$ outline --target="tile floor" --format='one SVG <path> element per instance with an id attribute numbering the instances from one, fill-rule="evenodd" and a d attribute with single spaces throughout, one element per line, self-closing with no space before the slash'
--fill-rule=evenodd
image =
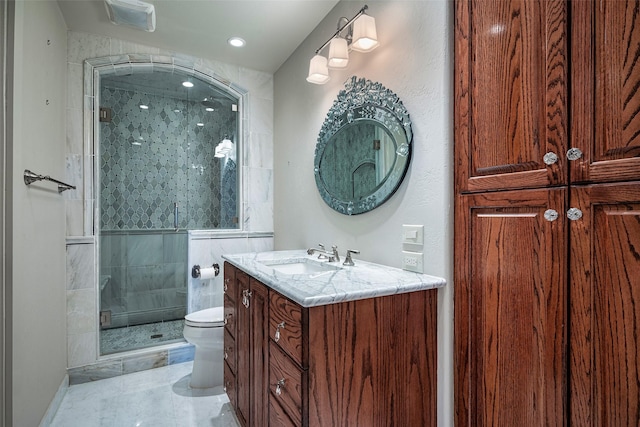
<path id="1" fill-rule="evenodd" d="M 228 397 L 220 387 L 204 390 L 193 390 L 188 387 L 193 362 L 187 362 L 69 387 L 50 427 L 140 427 L 144 426 L 163 427 L 239 427 L 238 422 L 229 403 Z"/>

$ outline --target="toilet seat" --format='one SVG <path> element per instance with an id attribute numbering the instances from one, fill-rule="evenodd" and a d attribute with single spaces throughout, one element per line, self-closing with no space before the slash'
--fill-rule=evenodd
<path id="1" fill-rule="evenodd" d="M 214 307 L 211 308 L 191 313 L 185 316 L 185 325 L 187 326 L 203 328 L 210 328 L 224 326 L 224 307 Z"/>

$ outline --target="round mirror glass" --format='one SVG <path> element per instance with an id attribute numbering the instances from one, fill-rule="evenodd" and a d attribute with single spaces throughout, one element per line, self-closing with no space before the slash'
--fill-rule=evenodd
<path id="1" fill-rule="evenodd" d="M 336 211 L 348 215 L 363 213 L 375 208 L 386 201 L 398 188 L 407 170 L 410 158 L 410 147 L 412 136 L 409 115 L 398 97 L 379 83 L 354 77 L 347 84 L 345 90 L 341 91 L 329 112 L 321 130 L 316 147 L 315 160 L 315 177 L 317 186 L 323 200 Z"/>

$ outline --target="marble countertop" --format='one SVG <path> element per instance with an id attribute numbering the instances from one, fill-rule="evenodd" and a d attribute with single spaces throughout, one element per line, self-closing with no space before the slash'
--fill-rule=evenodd
<path id="1" fill-rule="evenodd" d="M 307 274 L 289 274 L 278 271 L 268 264 L 281 262 L 304 260 L 311 263 L 318 263 L 317 255 L 307 255 L 306 250 L 295 250 L 222 255 L 222 258 L 303 307 L 319 306 L 335 303 L 444 287 L 447 282 L 442 278 L 354 259 L 355 266 L 343 266 L 342 261 L 330 264 L 336 266 L 336 270 Z"/>

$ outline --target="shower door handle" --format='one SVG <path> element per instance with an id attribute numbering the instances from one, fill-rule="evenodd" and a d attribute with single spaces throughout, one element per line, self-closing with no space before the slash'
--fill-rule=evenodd
<path id="1" fill-rule="evenodd" d="M 178 204 L 176 201 L 174 204 L 174 230 L 177 231 L 179 230 L 179 211 Z"/>

